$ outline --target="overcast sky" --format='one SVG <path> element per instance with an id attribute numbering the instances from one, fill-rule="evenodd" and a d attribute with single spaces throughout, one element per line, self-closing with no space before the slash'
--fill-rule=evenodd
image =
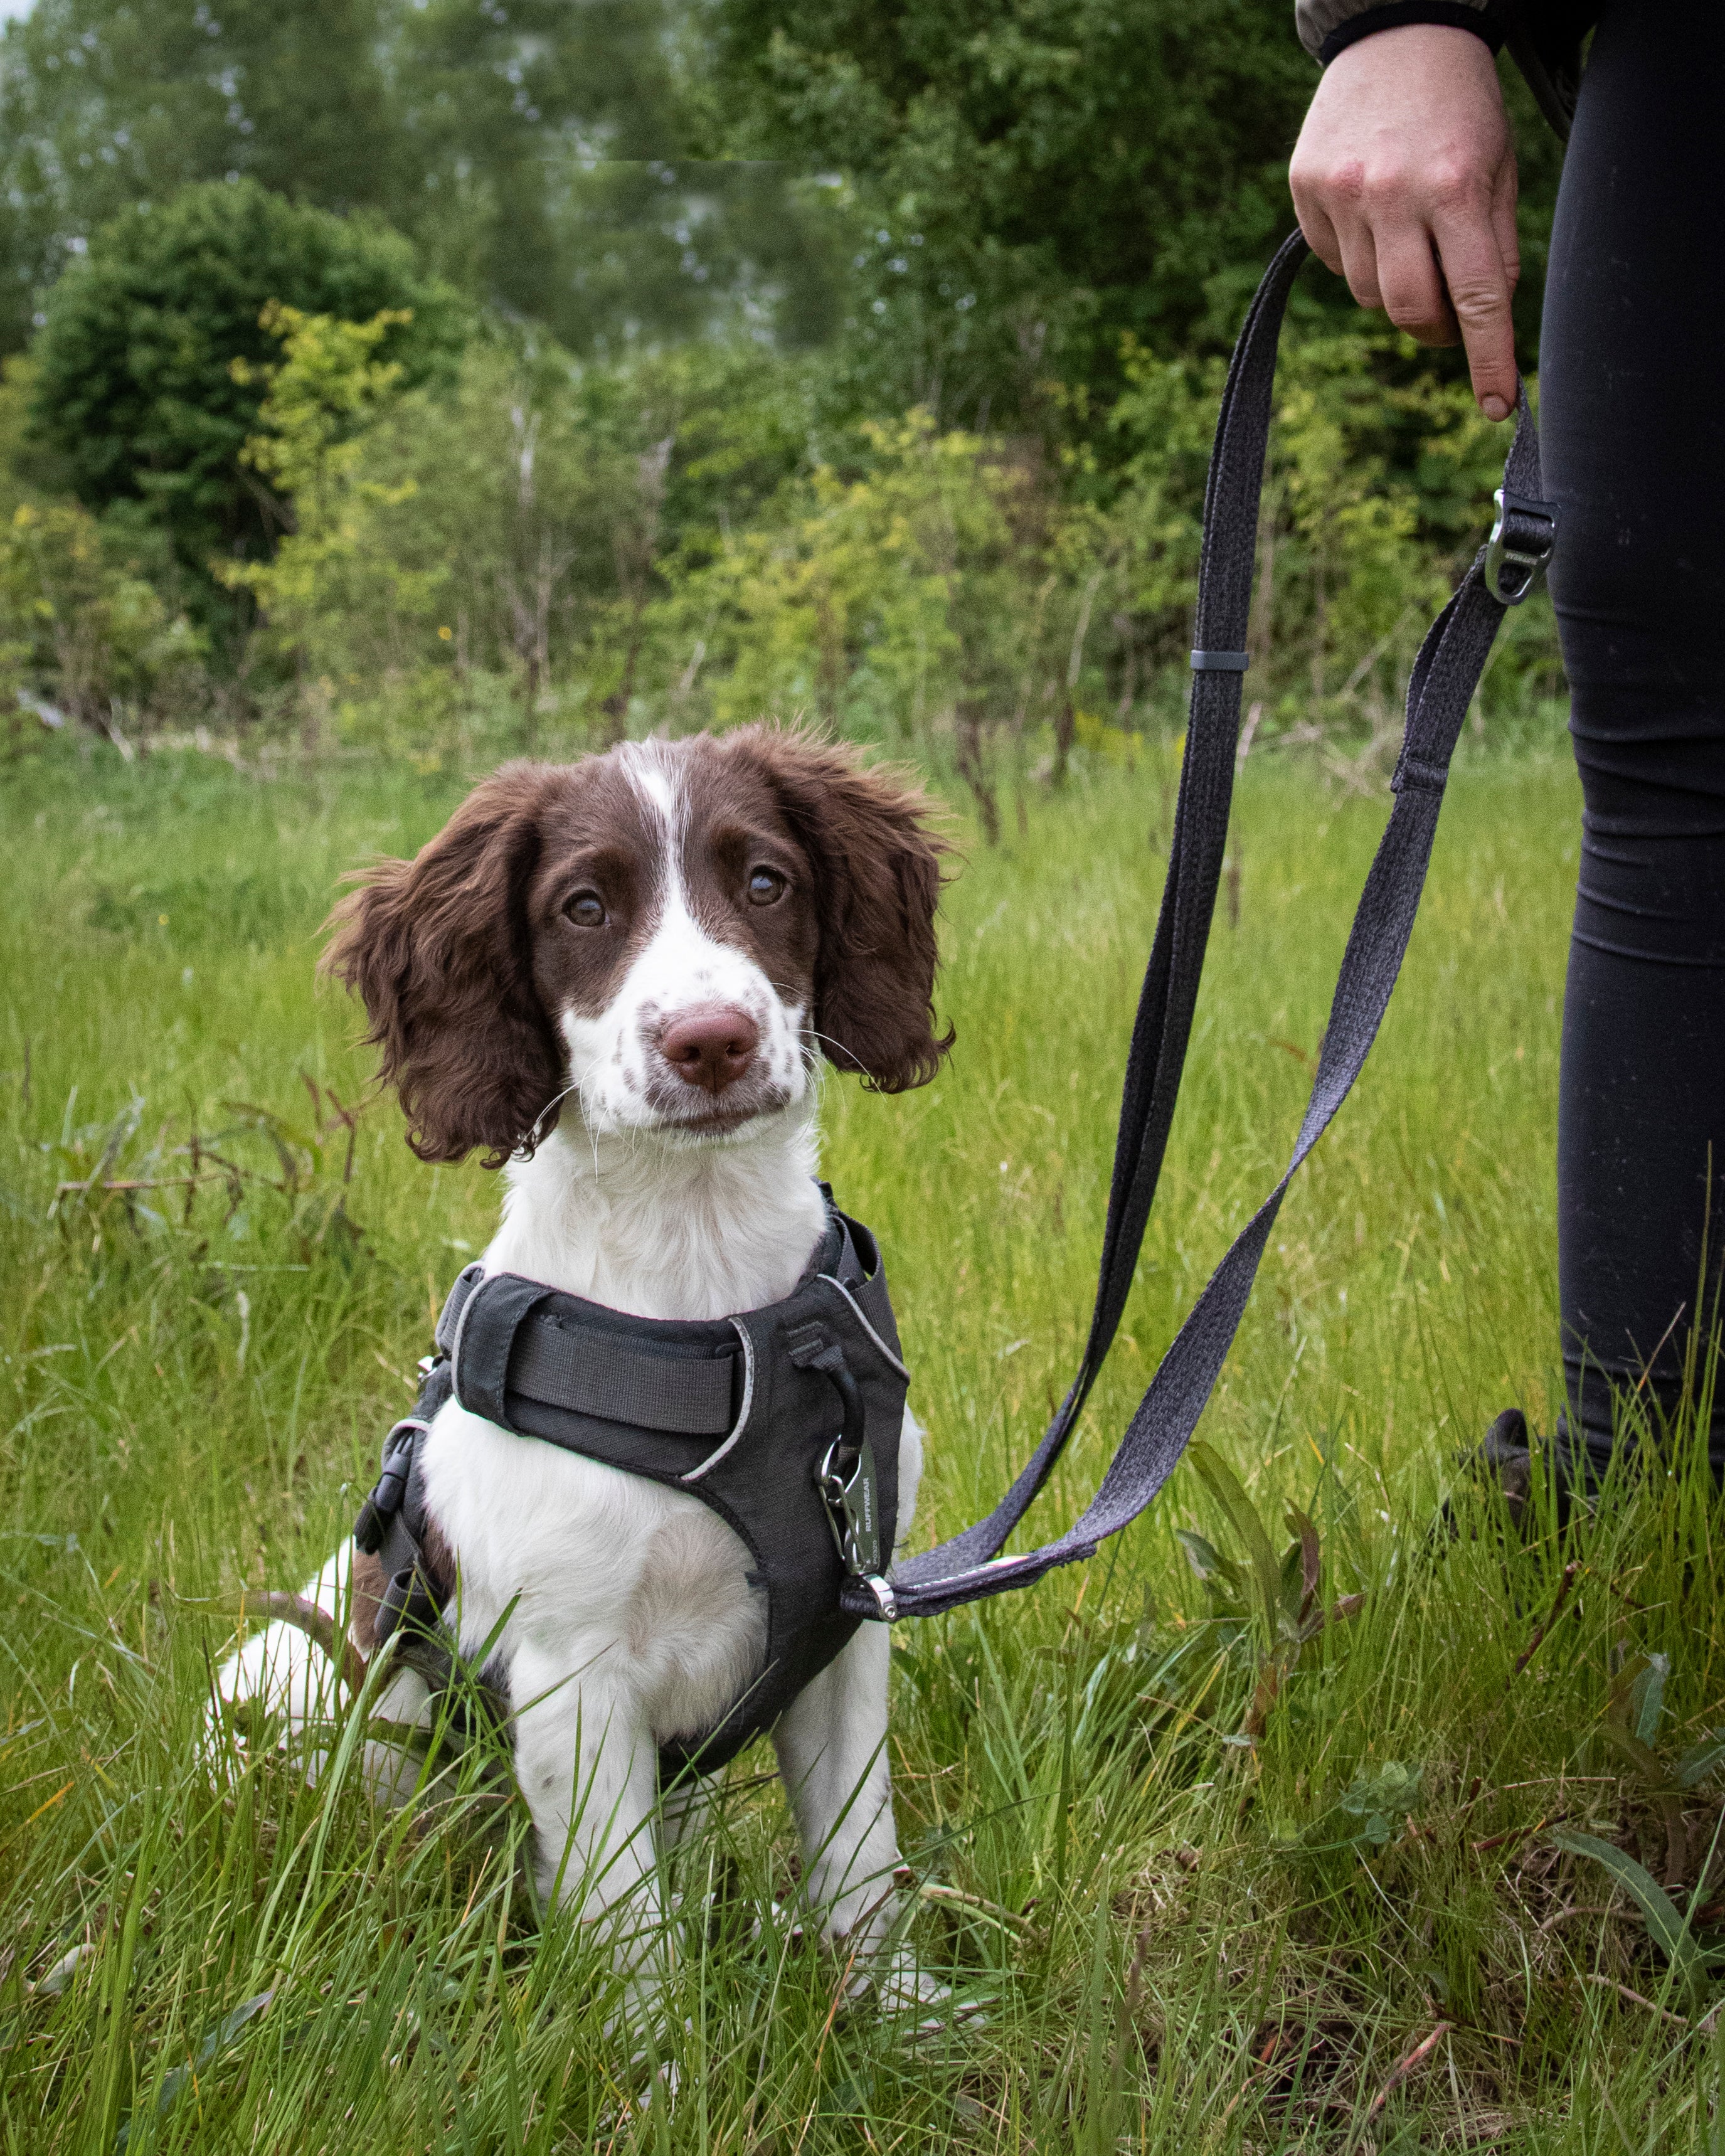
<path id="1" fill-rule="evenodd" d="M 22 17 L 28 13 L 33 0 L 0 0 L 0 20 L 15 17 Z"/>

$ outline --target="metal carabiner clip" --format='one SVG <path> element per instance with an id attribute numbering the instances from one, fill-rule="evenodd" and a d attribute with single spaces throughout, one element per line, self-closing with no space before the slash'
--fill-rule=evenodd
<path id="1" fill-rule="evenodd" d="M 1491 597 L 1506 607 L 1518 605 L 1528 597 L 1541 570 L 1548 564 L 1554 548 L 1558 513 L 1554 503 L 1520 495 L 1502 486 L 1493 493 L 1497 514 L 1486 545 L 1482 578 Z M 1543 526 L 1543 534 L 1527 531 L 1529 519 Z M 1505 578 L 1506 567 L 1516 573 Z"/>
<path id="2" fill-rule="evenodd" d="M 855 1447 L 842 1435 L 834 1439 L 821 1459 L 815 1478 L 826 1506 L 829 1522 L 841 1563 L 850 1575 L 862 1578 L 880 1572 L 880 1550 L 875 1464 L 867 1440 Z M 848 1451 L 855 1454 L 847 1469 L 838 1456 Z"/>
<path id="3" fill-rule="evenodd" d="M 860 1581 L 872 1593 L 880 1620 L 891 1623 L 899 1613 L 891 1585 L 880 1572 L 880 1542 L 875 1465 L 870 1447 L 865 1440 L 857 1445 L 841 1434 L 828 1446 L 817 1470 L 815 1481 L 826 1506 L 829 1524 L 841 1563 L 850 1576 Z M 855 1454 L 847 1469 L 836 1456 L 845 1452 Z"/>

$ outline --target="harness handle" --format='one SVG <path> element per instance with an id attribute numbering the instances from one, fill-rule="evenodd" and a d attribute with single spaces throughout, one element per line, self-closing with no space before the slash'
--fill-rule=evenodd
<path id="1" fill-rule="evenodd" d="M 1492 545 L 1482 547 L 1424 640 L 1409 679 L 1403 747 L 1391 783 L 1394 799 L 1354 917 L 1305 1116 L 1286 1171 L 1224 1256 L 1168 1347 L 1089 1507 L 1065 1533 L 1027 1553 L 1000 1555 L 1064 1450 L 1116 1334 L 1132 1284 L 1172 1124 L 1226 842 L 1277 340 L 1290 288 L 1309 250 L 1297 231 L 1280 249 L 1255 293 L 1230 365 L 1206 484 L 1189 725 L 1164 890 L 1129 1050 L 1095 1306 L 1082 1360 L 1060 1409 L 1008 1493 L 985 1519 L 896 1568 L 891 1586 L 898 1614 L 930 1614 L 1031 1583 L 1057 1567 L 1084 1558 L 1148 1507 L 1183 1454 L 1237 1332 L 1263 1250 L 1290 1181 L 1335 1115 L 1365 1062 L 1398 976 L 1421 895 L 1451 755 L 1506 607 L 1524 598 L 1555 537 L 1556 507 L 1543 498 L 1538 434 L 1522 386 Z M 847 1580 L 840 1600 L 845 1613 L 865 1620 L 884 1614 L 874 1595 Z"/>

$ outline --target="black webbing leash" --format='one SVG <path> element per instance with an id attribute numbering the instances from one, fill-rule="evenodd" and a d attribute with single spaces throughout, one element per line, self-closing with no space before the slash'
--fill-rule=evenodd
<path id="1" fill-rule="evenodd" d="M 1308 249 L 1297 233 L 1281 248 L 1254 297 L 1226 378 L 1206 488 L 1189 716 L 1166 882 L 1129 1050 L 1094 1314 L 1079 1371 L 1040 1443 L 1005 1496 L 985 1519 L 894 1569 L 898 1614 L 929 1614 L 1031 1583 L 1055 1568 L 1084 1558 L 1146 1509 L 1178 1464 L 1208 1401 L 1242 1318 L 1257 1267 L 1289 1183 L 1335 1115 L 1363 1066 L 1389 1000 L 1417 912 L 1452 752 L 1505 609 L 1526 597 L 1555 541 L 1556 510 L 1542 498 L 1538 441 L 1523 388 L 1493 532 L 1425 639 L 1412 671 L 1392 808 L 1353 923 L 1304 1119 L 1286 1172 L 1225 1255 L 1164 1355 L 1091 1502 L 1067 1532 L 1030 1553 L 999 1554 L 1045 1481 L 1070 1436 L 1114 1337 L 1129 1293 L 1173 1120 L 1225 846 L 1235 773 L 1259 511 L 1278 335 L 1289 291 Z M 873 1596 L 847 1581 L 842 1606 L 858 1618 L 880 1616 Z"/>

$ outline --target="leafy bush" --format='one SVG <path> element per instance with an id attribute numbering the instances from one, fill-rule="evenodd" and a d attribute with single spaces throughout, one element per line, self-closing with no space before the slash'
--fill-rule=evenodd
<path id="1" fill-rule="evenodd" d="M 840 429 L 827 424 L 817 367 L 739 342 L 585 366 L 544 341 L 486 332 L 444 377 L 416 382 L 402 347 L 408 310 L 386 306 L 362 321 L 270 301 L 255 325 L 265 356 L 233 355 L 227 378 L 255 413 L 231 470 L 283 523 L 274 554 L 218 560 L 220 581 L 255 601 L 260 679 L 287 681 L 303 737 L 463 763 L 778 713 L 913 751 L 968 786 L 988 836 L 1000 829 L 1002 789 L 1037 777 L 1058 785 L 1074 760 L 1130 758 L 1137 734 L 1179 726 L 1208 457 L 1221 362 L 1161 358 L 1128 342 L 1104 454 L 1052 455 L 1040 436 L 944 430 L 927 408 Z M 1260 528 L 1247 721 L 1255 733 L 1382 758 L 1423 631 L 1482 536 L 1506 440 L 1477 416 L 1462 386 L 1438 384 L 1392 331 L 1300 332 L 1285 337 Z M 1562 688 L 1551 615 L 1543 599 L 1513 618 L 1485 693 L 1496 709 L 1527 710 Z"/>
<path id="2" fill-rule="evenodd" d="M 162 206 L 126 211 L 95 234 L 86 258 L 54 285 L 35 347 L 34 414 L 42 436 L 64 459 L 72 488 L 86 509 L 131 517 L 167 533 L 194 600 L 208 613 L 218 588 L 208 578 L 211 561 L 265 559 L 291 520 L 290 506 L 239 459 L 244 444 L 257 430 L 262 378 L 276 346 L 261 317 L 271 302 L 361 322 L 393 310 L 386 356 L 410 381 L 425 378 L 449 352 L 460 326 L 452 295 L 419 275 L 408 243 L 382 227 L 300 206 L 247 181 L 187 187 Z"/>
<path id="3" fill-rule="evenodd" d="M 123 705 L 132 700 L 151 700 L 185 674 L 202 654 L 201 641 L 182 616 L 173 617 L 116 535 L 77 505 L 23 503 L 0 531 L 0 708 L 10 712 L 20 690 L 40 702 L 51 699 L 69 716 L 111 734 L 118 733 Z"/>
<path id="4" fill-rule="evenodd" d="M 681 697 L 685 717 L 725 726 L 765 711 L 816 713 L 829 726 L 930 750 L 939 742 L 973 791 L 987 830 L 999 829 L 988 741 L 1005 726 L 1018 746 L 1061 693 L 1069 650 L 1080 653 L 1100 573 L 1091 563 L 1110 536 L 1099 520 L 1065 506 L 1034 448 L 936 428 L 928 413 L 916 410 L 893 426 L 867 424 L 848 472 L 824 464 L 788 487 L 724 553 L 674 581 L 657 625 L 672 663 L 682 645 L 692 656 L 670 695 Z M 696 657 L 710 665 L 705 692 L 691 697 Z"/>
<path id="5" fill-rule="evenodd" d="M 826 462 L 786 485 L 722 553 L 685 572 L 675 560 L 657 620 L 662 670 L 644 711 L 675 723 L 728 723 L 762 710 L 813 711 L 839 729 L 917 746 L 965 780 L 992 834 L 1001 768 L 1033 756 L 1057 783 L 1073 753 L 1106 752 L 1123 728 L 1178 723 L 1197 574 L 1204 479 L 1222 367 L 1159 359 L 1132 346 L 1125 357 L 1128 388 L 1109 417 L 1122 479 L 1112 491 L 1083 459 L 1055 474 L 1032 439 L 939 432 L 927 412 L 863 428 L 842 469 Z M 1388 742 L 1424 630 L 1481 539 L 1507 439 L 1479 417 L 1463 387 L 1444 388 L 1410 366 L 1394 334 L 1365 331 L 1343 336 L 1288 334 L 1278 386 L 1260 529 L 1250 694 L 1263 735 Z M 1552 617 L 1543 598 L 1514 621 L 1494 661 L 1493 699 L 1514 706 L 1562 687 Z"/>
<path id="6" fill-rule="evenodd" d="M 238 565 L 228 573 L 257 597 L 265 637 L 295 665 L 305 710 L 347 740 L 438 752 L 457 735 L 484 753 L 532 746 L 542 721 L 562 718 L 608 739 L 626 732 L 638 685 L 650 685 L 665 598 L 661 559 L 673 544 L 687 563 L 721 556 L 726 525 L 752 517 L 793 464 L 801 439 L 780 396 L 797 369 L 756 352 L 740 356 L 703 348 L 606 370 L 583 368 L 552 346 L 516 347 L 488 337 L 470 346 L 451 382 L 405 391 L 398 371 L 374 358 L 383 328 L 279 311 L 270 317 L 283 341 L 245 460 L 293 493 L 296 521 L 272 562 Z"/>
<path id="7" fill-rule="evenodd" d="M 470 349 L 447 393 L 399 394 L 400 367 L 372 358 L 391 325 L 387 313 L 362 326 L 278 309 L 270 321 L 285 340 L 244 461 L 292 494 L 296 522 L 272 563 L 236 566 L 228 577 L 256 594 L 269 634 L 292 654 L 316 701 L 337 702 L 347 734 L 372 732 L 379 690 L 424 719 L 477 675 L 504 678 L 515 688 L 528 737 L 553 669 L 594 630 L 594 616 L 619 598 L 643 608 L 670 441 L 634 453 L 600 423 L 554 366 L 538 367 L 490 343 Z M 358 435 L 347 432 L 369 414 L 374 424 Z"/>
<path id="8" fill-rule="evenodd" d="M 1384 326 L 1336 334 L 1284 333 L 1262 506 L 1250 640 L 1255 667 L 1250 683 L 1271 726 L 1382 730 L 1400 702 L 1418 642 L 1484 536 L 1509 438 L 1480 416 L 1463 383 L 1441 384 L 1409 362 L 1412 346 Z M 1140 649 L 1152 665 L 1182 659 L 1194 599 L 1204 479 L 1222 374 L 1220 362 L 1159 361 L 1137 350 L 1127 355 L 1128 389 L 1111 415 L 1111 429 L 1126 452 L 1125 485 L 1108 513 L 1121 537 L 1127 609 Z M 1512 698 L 1560 685 L 1552 619 L 1541 595 L 1493 662 L 1497 690 Z"/>

